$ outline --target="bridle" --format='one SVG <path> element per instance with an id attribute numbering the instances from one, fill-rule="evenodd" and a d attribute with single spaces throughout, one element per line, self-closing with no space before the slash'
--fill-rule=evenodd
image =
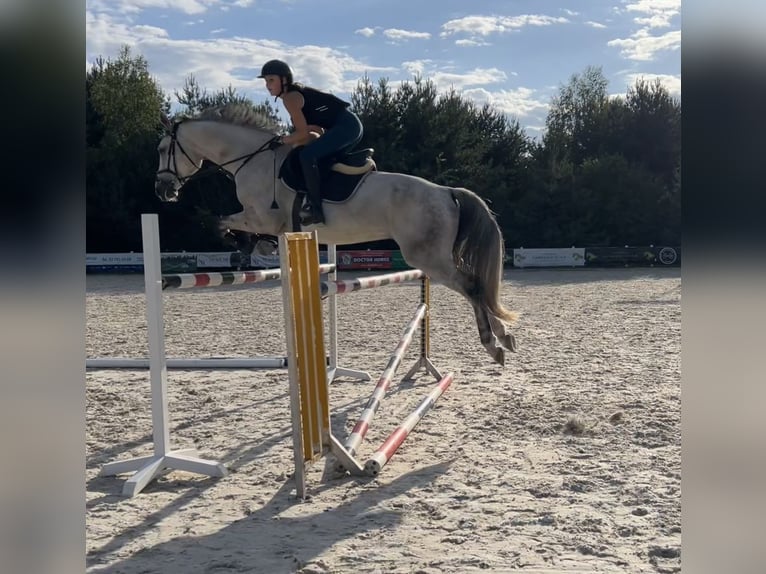
<path id="1" fill-rule="evenodd" d="M 211 161 L 212 168 L 200 169 L 189 176 L 181 177 L 178 173 L 176 149 L 180 150 L 184 157 L 193 165 L 197 165 L 184 148 L 178 138 L 178 130 L 183 121 L 175 121 L 169 131 L 171 139 L 167 159 L 167 167 L 159 170 L 156 175 L 169 174 L 175 178 L 182 187 L 188 181 L 211 174 L 214 172 L 224 171 L 227 175 L 231 175 L 228 171 L 224 170 L 225 166 L 244 160 L 242 164 L 234 171 L 233 178 L 251 160 L 257 155 L 263 152 L 271 149 L 271 144 L 279 139 L 279 135 L 271 138 L 262 145 L 255 151 L 238 157 L 219 164 Z"/>

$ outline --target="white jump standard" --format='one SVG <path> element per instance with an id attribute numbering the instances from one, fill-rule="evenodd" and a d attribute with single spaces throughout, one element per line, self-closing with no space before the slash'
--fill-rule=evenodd
<path id="1" fill-rule="evenodd" d="M 170 470 L 178 470 L 218 477 L 227 475 L 226 467 L 220 462 L 200 458 L 195 449 L 172 450 L 170 446 L 167 392 L 167 369 L 162 331 L 163 316 L 161 304 L 162 277 L 160 265 L 157 216 L 144 214 L 142 218 L 142 230 L 145 254 L 153 264 L 144 263 L 145 290 L 154 296 L 147 296 L 146 314 L 149 336 L 149 365 L 150 373 L 153 435 L 153 454 L 128 460 L 108 463 L 103 466 L 100 472 L 101 477 L 136 471 L 124 484 L 122 493 L 126 496 L 133 496 L 139 492 L 152 480 Z"/>

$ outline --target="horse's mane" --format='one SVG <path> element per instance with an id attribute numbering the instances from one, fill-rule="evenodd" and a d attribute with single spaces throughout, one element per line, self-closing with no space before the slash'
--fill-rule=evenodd
<path id="1" fill-rule="evenodd" d="M 230 103 L 225 105 L 203 109 L 192 119 L 219 122 L 256 128 L 265 130 L 276 134 L 280 128 L 279 122 L 265 112 L 248 104 L 240 103 Z"/>

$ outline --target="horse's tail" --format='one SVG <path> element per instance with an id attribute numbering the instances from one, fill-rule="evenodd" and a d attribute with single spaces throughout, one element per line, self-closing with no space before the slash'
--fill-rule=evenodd
<path id="1" fill-rule="evenodd" d="M 487 308 L 493 314 L 506 322 L 511 323 L 517 319 L 517 314 L 505 308 L 500 302 L 499 295 L 502 278 L 505 249 L 501 231 L 493 213 L 484 200 L 470 190 L 463 188 L 451 188 L 452 196 L 459 208 L 459 223 L 457 235 L 453 247 L 453 258 L 458 268 L 465 272 L 472 280 L 470 297 Z"/>

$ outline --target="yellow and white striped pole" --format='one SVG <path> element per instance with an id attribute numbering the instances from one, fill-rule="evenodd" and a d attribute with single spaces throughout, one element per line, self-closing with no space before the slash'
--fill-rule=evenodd
<path id="1" fill-rule="evenodd" d="M 328 391 L 322 310 L 319 286 L 319 257 L 316 233 L 300 232 L 280 235 L 280 261 L 283 280 L 283 305 L 286 327 L 294 449 L 296 490 L 299 498 L 305 498 L 305 465 L 322 457 L 328 444 L 327 437 L 330 431 Z"/>

